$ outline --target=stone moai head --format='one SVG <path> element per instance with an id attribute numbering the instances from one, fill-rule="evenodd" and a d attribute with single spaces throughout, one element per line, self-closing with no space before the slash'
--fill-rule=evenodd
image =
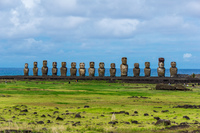
<path id="1" fill-rule="evenodd" d="M 43 60 L 43 67 L 47 67 L 47 60 Z"/>
<path id="2" fill-rule="evenodd" d="M 53 68 L 56 68 L 57 66 L 57 62 L 53 62 L 52 64 Z"/>
<path id="3" fill-rule="evenodd" d="M 139 69 L 139 63 L 134 63 L 134 67 L 138 69 Z"/>
<path id="4" fill-rule="evenodd" d="M 111 63 L 110 65 L 112 69 L 115 68 L 115 63 Z"/>
<path id="5" fill-rule="evenodd" d="M 150 62 L 145 62 L 145 68 L 150 68 Z"/>
<path id="6" fill-rule="evenodd" d="M 75 69 L 76 67 L 76 62 L 72 62 L 71 64 L 71 68 Z"/>
<path id="7" fill-rule="evenodd" d="M 61 64 L 63 68 L 64 67 L 65 69 L 66 65 L 66 62 L 62 62 Z"/>
<path id="8" fill-rule="evenodd" d="M 25 68 L 28 68 L 28 63 L 25 63 Z"/>
<path id="9" fill-rule="evenodd" d="M 159 63 L 158 64 L 159 68 L 164 68 L 164 58 L 159 58 Z"/>
<path id="10" fill-rule="evenodd" d="M 79 64 L 80 68 L 80 69 L 84 69 L 85 67 L 85 62 L 84 64 L 83 62 Z"/>
<path id="11" fill-rule="evenodd" d="M 126 65 L 127 63 L 127 58 L 126 57 L 122 57 L 122 64 Z"/>
<path id="12" fill-rule="evenodd" d="M 171 66 L 172 68 L 176 68 L 176 62 L 171 62 Z"/>
<path id="13" fill-rule="evenodd" d="M 34 64 L 34 68 L 37 68 L 37 62 L 34 62 L 33 66 Z"/>
<path id="14" fill-rule="evenodd" d="M 90 62 L 89 66 L 90 64 L 90 68 L 94 68 L 95 63 L 94 62 Z"/>
<path id="15" fill-rule="evenodd" d="M 99 65 L 100 68 L 103 69 L 104 69 L 104 62 L 100 62 Z"/>

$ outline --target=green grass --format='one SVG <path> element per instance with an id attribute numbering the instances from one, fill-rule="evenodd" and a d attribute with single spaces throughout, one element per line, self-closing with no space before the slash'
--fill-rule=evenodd
<path id="1" fill-rule="evenodd" d="M 105 81 L 80 81 L 77 83 L 74 81 L 67 81 L 10 81 L 6 85 L 4 81 L 0 82 L 0 130 L 12 128 L 21 130 L 26 129 L 30 129 L 36 132 L 38 131 L 45 132 L 89 132 L 125 132 L 129 133 L 136 132 L 176 132 L 179 130 L 186 130 L 186 129 L 180 129 L 167 131 L 161 130 L 167 126 L 162 125 L 156 126 L 154 117 L 159 117 L 162 119 L 167 119 L 174 123 L 171 125 L 178 125 L 183 122 L 190 123 L 190 128 L 186 128 L 190 131 L 197 129 L 198 124 L 191 124 L 195 121 L 200 121 L 200 109 L 189 109 L 173 108 L 174 106 L 187 104 L 194 105 L 200 105 L 200 89 L 198 85 L 194 88 L 188 87 L 194 91 L 168 91 L 154 90 L 156 84 L 141 84 L 121 83 L 119 80 L 118 83 L 108 83 Z M 116 125 L 108 124 L 111 120 L 112 112 L 118 112 L 120 111 L 125 111 L 129 113 L 129 115 L 125 114 L 115 114 L 118 122 Z M 74 118 L 78 112 L 83 118 Z M 191 120 L 187 120 L 182 117 L 186 115 L 189 116 Z M 62 121 L 55 120 L 58 116 L 64 119 Z M 130 122 L 135 120 L 141 124 L 133 124 Z M 22 110 L 27 108 L 28 112 L 19 112 Z M 138 115 L 133 116 L 135 111 L 139 111 Z M 38 121 L 43 121 L 45 124 L 37 124 Z M 170 112 L 162 113 L 163 110 L 168 110 Z M 139 98 L 128 98 L 132 96 L 136 96 Z M 150 116 L 144 116 L 144 113 L 148 113 Z M 89 108 L 84 108 L 85 104 L 89 106 Z M 80 122 L 80 124 L 73 125 L 78 122 Z M 126 124 L 123 122 L 128 122 L 131 124 Z M 144 96 L 148 98 L 140 98 Z M 20 110 L 16 110 L 15 108 L 19 108 Z M 54 112 L 58 110 L 58 114 Z M 43 130 L 44 126 L 47 130 Z M 32 113 L 37 112 L 37 115 Z M 163 107 L 161 108 L 154 108 L 156 107 Z M 152 110 L 158 111 L 156 113 Z M 40 117 L 44 115 L 47 117 Z M 50 123 L 46 122 L 50 121 Z M 27 106 L 20 106 L 25 105 Z"/>

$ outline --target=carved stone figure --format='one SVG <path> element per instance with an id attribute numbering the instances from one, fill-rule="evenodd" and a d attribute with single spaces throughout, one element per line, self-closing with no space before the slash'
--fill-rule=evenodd
<path id="1" fill-rule="evenodd" d="M 53 66 L 52 71 L 52 76 L 57 76 L 57 62 L 53 62 L 52 65 Z"/>
<path id="2" fill-rule="evenodd" d="M 71 76 L 76 76 L 77 73 L 76 62 L 72 62 L 71 65 L 70 72 Z"/>
<path id="3" fill-rule="evenodd" d="M 126 77 L 127 75 L 128 70 L 127 59 L 128 58 L 124 57 L 122 59 L 122 64 L 120 65 L 121 75 L 122 77 Z"/>
<path id="4" fill-rule="evenodd" d="M 79 69 L 79 76 L 83 76 L 84 78 L 86 70 L 85 67 L 85 62 L 84 64 L 83 62 L 79 64 L 80 68 Z"/>
<path id="5" fill-rule="evenodd" d="M 95 63 L 94 62 L 90 62 L 89 66 L 90 64 L 90 68 L 88 69 L 89 75 L 90 77 L 94 77 L 95 73 L 95 68 L 94 67 Z"/>
<path id="6" fill-rule="evenodd" d="M 134 66 L 133 70 L 134 76 L 135 77 L 139 77 L 140 73 L 139 63 L 135 63 Z"/>
<path id="7" fill-rule="evenodd" d="M 98 71 L 99 75 L 99 77 L 103 77 L 105 74 L 104 62 L 100 62 L 99 65 Z"/>
<path id="8" fill-rule="evenodd" d="M 164 58 L 159 58 L 159 62 L 158 65 L 159 67 L 157 69 L 158 77 L 165 77 L 165 73 L 164 62 Z"/>
<path id="9" fill-rule="evenodd" d="M 25 63 L 24 74 L 24 76 L 29 76 L 29 72 L 28 63 Z"/>
<path id="10" fill-rule="evenodd" d="M 144 71 L 145 77 L 150 77 L 151 71 L 150 66 L 150 62 L 145 62 L 145 66 Z"/>
<path id="11" fill-rule="evenodd" d="M 111 66 L 110 71 L 110 77 L 115 77 L 116 73 L 115 63 L 111 63 L 110 66 Z"/>
<path id="12" fill-rule="evenodd" d="M 37 62 L 34 62 L 33 65 L 34 65 L 33 70 L 33 74 L 34 76 L 38 76 L 38 71 Z"/>
<path id="13" fill-rule="evenodd" d="M 177 77 L 177 71 L 176 62 L 171 62 L 170 75 L 170 77 Z"/>
<path id="14" fill-rule="evenodd" d="M 47 64 L 47 60 L 43 60 L 42 75 L 43 76 L 47 76 L 48 70 Z"/>
<path id="15" fill-rule="evenodd" d="M 66 76 L 67 72 L 66 62 L 63 62 L 61 63 L 62 67 L 60 68 L 61 76 Z"/>

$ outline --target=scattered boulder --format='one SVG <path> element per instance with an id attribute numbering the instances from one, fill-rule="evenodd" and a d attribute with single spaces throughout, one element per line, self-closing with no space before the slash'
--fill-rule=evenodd
<path id="1" fill-rule="evenodd" d="M 139 122 L 135 120 L 133 122 L 131 119 L 131 123 L 135 124 L 139 124 Z"/>
<path id="2" fill-rule="evenodd" d="M 135 114 L 138 114 L 138 111 L 134 111 Z"/>
<path id="3" fill-rule="evenodd" d="M 159 120 L 161 119 L 158 117 L 154 117 L 154 119 Z"/>
<path id="4" fill-rule="evenodd" d="M 42 121 L 38 121 L 37 124 L 44 124 L 44 122 Z"/>
<path id="5" fill-rule="evenodd" d="M 79 113 L 75 115 L 75 118 L 81 118 L 81 115 Z"/>
<path id="6" fill-rule="evenodd" d="M 87 105 L 85 105 L 84 108 L 89 108 L 89 106 Z"/>
<path id="7" fill-rule="evenodd" d="M 170 111 L 168 110 L 162 110 L 161 112 L 163 113 L 168 112 Z"/>
<path id="8" fill-rule="evenodd" d="M 184 119 L 185 117 L 185 119 L 189 120 L 191 119 L 187 116 L 183 116 Z"/>
<path id="9" fill-rule="evenodd" d="M 60 117 L 57 117 L 56 120 L 60 120 L 63 121 L 64 119 Z"/>
<path id="10" fill-rule="evenodd" d="M 28 112 L 28 110 L 26 109 L 22 110 L 19 112 Z"/>
<path id="11" fill-rule="evenodd" d="M 145 113 L 144 116 L 149 116 L 149 114 L 147 113 Z"/>
<path id="12" fill-rule="evenodd" d="M 40 117 L 46 117 L 44 114 Z"/>
<path id="13" fill-rule="evenodd" d="M 118 121 L 112 121 L 107 123 L 110 124 L 114 125 L 118 123 Z"/>

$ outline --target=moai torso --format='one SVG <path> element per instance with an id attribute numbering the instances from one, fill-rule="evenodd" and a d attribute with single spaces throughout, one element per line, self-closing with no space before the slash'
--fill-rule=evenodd
<path id="1" fill-rule="evenodd" d="M 151 71 L 150 66 L 150 62 L 145 62 L 145 67 L 144 71 L 145 77 L 150 77 Z"/>
<path id="2" fill-rule="evenodd" d="M 99 77 L 103 77 L 105 74 L 105 72 L 104 63 L 102 62 L 99 63 L 98 74 L 99 72 Z"/>
<path id="3" fill-rule="evenodd" d="M 60 68 L 61 76 L 66 76 L 67 72 L 66 62 L 63 62 L 61 63 L 62 67 Z"/>
<path id="4" fill-rule="evenodd" d="M 79 66 L 80 66 L 79 71 L 79 76 L 85 76 L 86 69 L 85 68 L 85 63 L 80 63 Z"/>
<path id="5" fill-rule="evenodd" d="M 42 72 L 42 76 L 47 76 L 48 70 L 47 64 L 47 60 L 44 60 L 43 63 Z"/>
<path id="6" fill-rule="evenodd" d="M 57 62 L 53 62 L 52 65 L 53 66 L 52 71 L 52 76 L 57 76 Z"/>
<path id="7" fill-rule="evenodd" d="M 140 73 L 139 63 L 135 63 L 134 66 L 133 70 L 134 76 L 135 77 L 139 77 Z"/>
<path id="8" fill-rule="evenodd" d="M 76 62 L 72 62 L 71 64 L 70 73 L 71 76 L 76 76 L 77 73 Z"/>
<path id="9" fill-rule="evenodd" d="M 164 58 L 159 58 L 159 62 L 158 65 L 159 67 L 157 69 L 158 77 L 165 77 L 165 73 L 164 62 Z"/>
<path id="10" fill-rule="evenodd" d="M 89 75 L 90 77 L 94 77 L 95 73 L 95 68 L 94 67 L 95 63 L 94 62 L 90 62 L 90 68 L 88 69 Z"/>
<path id="11" fill-rule="evenodd" d="M 111 65 L 110 72 L 110 77 L 115 77 L 116 73 L 115 63 L 111 63 L 110 67 Z"/>
<path id="12" fill-rule="evenodd" d="M 25 63 L 24 74 L 24 76 L 28 76 L 29 74 L 29 72 L 28 63 Z"/>
<path id="13" fill-rule="evenodd" d="M 37 62 L 34 62 L 33 74 L 34 76 L 38 76 L 38 71 Z"/>
<path id="14" fill-rule="evenodd" d="M 177 71 L 176 62 L 171 62 L 170 75 L 170 77 L 177 77 Z"/>
<path id="15" fill-rule="evenodd" d="M 122 77 L 126 77 L 128 72 L 127 58 L 125 57 L 123 57 L 122 60 L 122 64 L 120 65 L 121 75 Z"/>

